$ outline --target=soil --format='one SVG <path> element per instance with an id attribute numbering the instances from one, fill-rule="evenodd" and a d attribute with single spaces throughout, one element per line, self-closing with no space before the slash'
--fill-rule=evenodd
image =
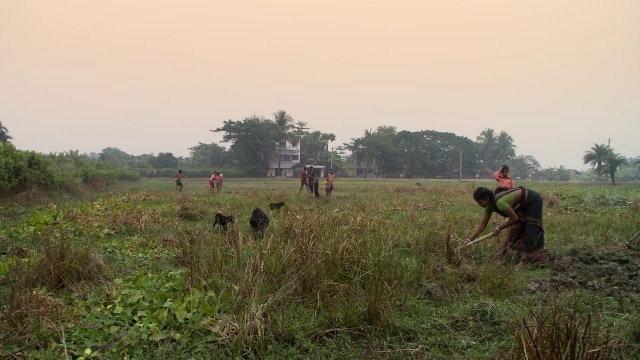
<path id="1" fill-rule="evenodd" d="M 582 252 L 574 256 L 567 256 L 557 257 L 549 264 L 551 271 L 549 279 L 530 284 L 531 290 L 557 290 L 585 288 L 607 296 L 628 298 L 633 301 L 640 301 L 640 248 L 636 247 L 630 248 L 625 247 L 611 250 L 604 250 Z"/>

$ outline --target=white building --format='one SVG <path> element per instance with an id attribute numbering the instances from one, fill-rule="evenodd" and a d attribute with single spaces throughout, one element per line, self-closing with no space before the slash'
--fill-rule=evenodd
<path id="1" fill-rule="evenodd" d="M 280 160 L 275 160 L 269 161 L 269 169 L 267 175 L 269 177 L 287 177 L 289 178 L 294 177 L 293 169 L 295 165 L 300 163 L 300 141 L 283 141 L 280 145 L 278 150 L 280 154 Z"/>

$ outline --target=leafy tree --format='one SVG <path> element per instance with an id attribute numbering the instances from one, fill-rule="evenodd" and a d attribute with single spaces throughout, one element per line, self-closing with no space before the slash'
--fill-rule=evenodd
<path id="1" fill-rule="evenodd" d="M 590 148 L 590 150 L 586 151 L 583 157 L 583 164 L 590 164 L 595 170 L 599 181 L 605 169 L 603 168 L 604 160 L 608 155 L 610 151 L 609 147 L 603 144 L 595 144 L 594 142 L 594 146 Z"/>
<path id="2" fill-rule="evenodd" d="M 211 131 L 216 132 L 224 132 L 223 138 L 223 142 L 231 142 L 230 151 L 232 155 L 240 165 L 250 170 L 253 175 L 260 175 L 265 174 L 269 166 L 268 161 L 276 154 L 277 144 L 277 139 L 275 135 L 277 132 L 276 124 L 272 121 L 259 116 L 252 116 L 239 121 L 227 120 L 223 122 L 223 126 Z"/>
<path id="3" fill-rule="evenodd" d="M 475 173 L 477 166 L 477 146 L 472 140 L 449 133 L 433 131 L 421 131 L 415 132 L 403 131 L 396 133 L 396 127 L 381 126 L 374 130 L 365 130 L 364 137 L 352 139 L 351 143 L 345 144 L 345 148 L 351 151 L 358 167 L 362 161 L 367 161 L 367 169 L 370 169 L 370 165 L 375 165 L 377 172 L 377 176 L 385 176 L 396 175 L 404 172 L 406 176 L 411 177 L 417 176 L 430 178 L 442 176 L 449 177 L 460 171 L 460 165 L 465 172 Z M 463 165 L 460 164 L 460 151 L 464 152 Z"/>
<path id="4" fill-rule="evenodd" d="M 300 141 L 302 137 L 309 133 L 308 132 L 309 128 L 307 123 L 305 122 L 299 121 L 295 121 L 295 122 L 290 133 L 292 139 Z"/>
<path id="5" fill-rule="evenodd" d="M 12 138 L 12 136 L 8 135 L 8 129 L 3 125 L 1 121 L 0 122 L 0 143 L 9 143 Z"/>
<path id="6" fill-rule="evenodd" d="M 366 167 L 363 175 L 366 179 L 371 170 L 371 165 L 374 159 L 374 141 L 375 131 L 369 129 L 364 131 L 364 137 L 352 139 L 351 143 L 344 144 L 347 149 L 351 151 L 355 154 L 356 162 L 356 166 L 360 169 L 360 165 L 364 160 L 366 163 Z"/>
<path id="7" fill-rule="evenodd" d="M 159 169 L 174 169 L 178 168 L 178 166 L 180 159 L 176 157 L 170 152 L 165 153 L 161 152 L 155 157 L 150 158 L 148 161 L 152 167 Z"/>
<path id="8" fill-rule="evenodd" d="M 452 177 L 455 171 L 459 171 L 460 167 L 460 151 L 462 150 L 464 154 L 463 159 L 463 169 L 470 169 L 465 171 L 475 172 L 477 168 L 476 147 L 475 143 L 467 138 L 458 136 L 453 133 L 432 131 L 424 131 L 424 138 L 428 145 L 426 157 L 429 161 L 427 171 L 428 177 L 436 177 L 441 176 L 448 177 Z"/>
<path id="9" fill-rule="evenodd" d="M 107 147 L 100 152 L 99 160 L 109 162 L 118 166 L 125 167 L 133 167 L 137 164 L 137 159 L 133 156 L 117 148 L 113 147 Z"/>
<path id="10" fill-rule="evenodd" d="M 374 133 L 373 131 L 368 139 L 367 148 L 369 154 L 373 159 L 376 165 L 376 177 L 385 177 L 393 173 L 398 174 L 401 170 L 401 160 L 399 156 L 398 140 L 396 127 L 392 126 L 379 126 Z"/>
<path id="11" fill-rule="evenodd" d="M 510 161 L 509 165 L 511 170 L 512 176 L 519 177 L 522 179 L 531 179 L 535 174 L 540 172 L 541 166 L 539 162 L 531 155 L 521 155 Z"/>
<path id="12" fill-rule="evenodd" d="M 625 157 L 621 155 L 616 153 L 611 149 L 610 149 L 608 153 L 603 160 L 604 168 L 607 172 L 611 180 L 612 185 L 616 186 L 615 179 L 615 175 L 617 170 L 628 163 Z"/>
<path id="13" fill-rule="evenodd" d="M 190 148 L 191 164 L 195 167 L 222 167 L 228 160 L 227 152 L 225 148 L 215 143 L 205 144 L 200 142 L 197 146 Z"/>
<path id="14" fill-rule="evenodd" d="M 277 150 L 276 154 L 278 159 L 278 167 L 276 170 L 276 176 L 281 176 L 281 171 L 282 151 L 286 146 L 286 141 L 291 140 L 290 130 L 294 128 L 294 120 L 285 110 L 279 110 L 273 114 L 274 120 L 276 127 L 275 139 L 277 144 Z"/>
<path id="15" fill-rule="evenodd" d="M 336 136 L 332 133 L 324 133 L 320 131 L 307 132 L 300 140 L 301 144 L 301 162 L 308 164 L 315 163 L 315 164 L 328 166 L 330 158 L 329 147 L 329 142 L 335 141 Z"/>
<path id="16" fill-rule="evenodd" d="M 399 156 L 402 158 L 406 169 L 405 174 L 408 178 L 412 178 L 419 170 L 419 165 L 421 156 L 421 152 L 424 141 L 423 134 L 422 132 L 401 131 L 398 134 L 397 140 Z"/>

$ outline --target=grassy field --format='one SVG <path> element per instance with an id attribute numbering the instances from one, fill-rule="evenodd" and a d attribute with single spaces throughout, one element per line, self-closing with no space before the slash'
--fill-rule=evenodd
<path id="1" fill-rule="evenodd" d="M 210 193 L 207 179 L 185 179 L 183 192 L 179 193 L 170 179 L 155 179 L 117 185 L 113 191 L 88 194 L 81 199 L 51 200 L 35 192 L 4 201 L 0 210 L 0 358 L 129 358 L 133 359 L 284 358 L 346 359 L 395 358 L 444 359 L 562 358 L 575 359 L 640 358 L 640 244 L 628 242 L 640 228 L 640 185 L 605 185 L 557 183 L 518 183 L 544 194 L 546 245 L 553 257 L 549 263 L 517 270 L 518 253 L 494 260 L 493 256 L 504 239 L 492 238 L 470 248 L 462 257 L 455 250 L 481 220 L 483 210 L 473 201 L 472 192 L 478 186 L 495 187 L 490 181 L 438 181 L 398 180 L 337 179 L 333 197 L 317 199 L 303 192 L 298 196 L 298 180 L 258 179 L 225 179 L 221 193 Z M 263 239 L 254 240 L 248 222 L 253 208 L 261 207 L 272 220 Z M 227 233 L 211 227 L 216 212 L 237 217 Z M 286 202 L 281 210 L 269 210 L 269 202 Z"/>

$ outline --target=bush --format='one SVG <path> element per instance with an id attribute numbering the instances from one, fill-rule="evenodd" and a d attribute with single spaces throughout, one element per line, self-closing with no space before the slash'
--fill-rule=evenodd
<path id="1" fill-rule="evenodd" d="M 64 175 L 62 171 L 52 168 L 46 158 L 41 155 L 31 151 L 24 151 L 18 150 L 11 144 L 5 143 L 0 146 L 0 193 L 4 194 L 11 193 L 18 193 L 33 187 L 37 187 L 49 190 L 59 189 L 63 187 L 64 183 Z"/>

